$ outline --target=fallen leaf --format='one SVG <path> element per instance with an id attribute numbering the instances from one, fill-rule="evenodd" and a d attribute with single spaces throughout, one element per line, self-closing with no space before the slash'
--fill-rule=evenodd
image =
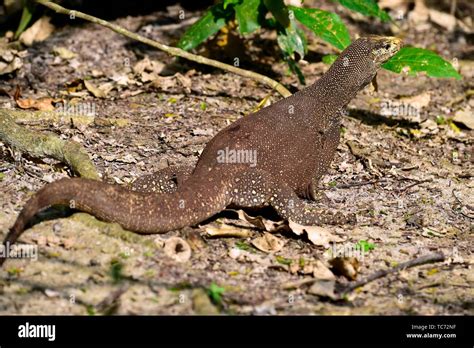
<path id="1" fill-rule="evenodd" d="M 261 236 L 254 239 L 253 239 L 251 243 L 258 249 L 264 252 L 269 253 L 277 252 L 281 250 L 285 244 L 285 241 L 267 232 L 266 232 Z"/>
<path id="2" fill-rule="evenodd" d="M 54 26 L 50 23 L 51 17 L 44 16 L 39 19 L 29 28 L 22 33 L 19 38 L 20 42 L 27 46 L 31 46 L 34 43 L 43 41 L 49 37 L 54 30 Z"/>
<path id="3" fill-rule="evenodd" d="M 329 262 L 332 267 L 334 274 L 343 276 L 350 280 L 355 280 L 360 268 L 360 264 L 357 258 L 353 257 L 336 257 L 329 261 Z"/>
<path id="4" fill-rule="evenodd" d="M 267 219 L 261 216 L 258 216 L 254 217 L 250 216 L 242 210 L 238 210 L 235 212 L 237 212 L 239 219 L 246 221 L 253 225 L 259 229 L 264 230 L 270 232 L 274 232 L 284 227 L 283 225 L 284 223 L 283 221 L 277 222 Z"/>
<path id="5" fill-rule="evenodd" d="M 424 0 L 415 0 L 415 5 L 412 11 L 409 13 L 408 18 L 410 22 L 416 25 L 415 30 L 418 31 L 422 31 L 426 30 L 430 28 L 430 26 L 427 22 L 429 18 L 429 11 L 424 2 Z"/>
<path id="6" fill-rule="evenodd" d="M 330 299 L 334 300 L 338 300 L 339 296 L 335 294 L 335 281 L 333 280 L 318 280 L 313 283 L 311 287 L 309 288 L 308 293 L 322 297 L 330 298 Z"/>
<path id="7" fill-rule="evenodd" d="M 470 129 L 474 129 L 474 113 L 470 110 L 458 110 L 455 114 L 453 121 L 460 123 L 461 123 Z"/>
<path id="8" fill-rule="evenodd" d="M 148 56 L 144 56 L 146 57 L 136 63 L 133 68 L 133 72 L 138 75 L 140 75 L 141 82 L 147 82 L 152 81 L 159 78 L 159 75 L 163 70 L 166 65 L 158 61 L 148 59 Z"/>
<path id="9" fill-rule="evenodd" d="M 87 80 L 84 80 L 84 85 L 89 92 L 93 95 L 98 98 L 105 98 L 108 94 L 113 88 L 113 85 L 110 83 L 105 83 L 97 87 L 93 84 Z"/>
<path id="10" fill-rule="evenodd" d="M 166 240 L 164 244 L 164 251 L 165 255 L 178 262 L 183 263 L 189 260 L 191 256 L 191 249 L 188 243 L 184 239 L 177 237 L 171 237 Z"/>
<path id="11" fill-rule="evenodd" d="M 308 237 L 308 238 L 313 244 L 325 247 L 329 247 L 331 242 L 339 242 L 344 240 L 340 237 L 333 234 L 326 229 L 322 227 L 318 226 L 304 226 L 290 220 L 289 225 L 290 228 L 295 234 L 300 235 L 305 231 Z"/>
<path id="12" fill-rule="evenodd" d="M 429 9 L 429 17 L 432 22 L 444 28 L 448 31 L 450 32 L 454 30 L 456 26 L 457 22 L 456 18 L 450 14 L 438 11 L 433 9 Z"/>
<path id="13" fill-rule="evenodd" d="M 247 229 L 244 229 L 224 224 L 219 224 L 215 225 L 205 225 L 205 232 L 211 237 L 231 237 L 246 238 L 251 236 L 251 231 Z"/>
<path id="14" fill-rule="evenodd" d="M 251 262 L 256 263 L 263 266 L 270 266 L 272 265 L 272 261 L 268 257 L 268 255 L 263 256 L 256 254 L 254 254 L 248 251 L 239 249 L 240 248 L 233 248 L 231 249 L 230 249 L 228 254 L 231 258 L 240 262 Z"/>
<path id="15" fill-rule="evenodd" d="M 0 75 L 8 74 L 22 67 L 23 63 L 21 58 L 24 56 L 24 52 L 20 52 L 13 48 L 9 45 L 7 39 L 0 39 Z"/>
<path id="16" fill-rule="evenodd" d="M 44 292 L 46 296 L 51 298 L 54 297 L 59 297 L 61 294 L 57 291 L 49 289 L 45 289 Z"/>
<path id="17" fill-rule="evenodd" d="M 191 79 L 187 76 L 183 75 L 179 73 L 176 73 L 174 76 L 185 89 L 188 93 L 191 91 L 190 89 L 192 85 L 192 83 Z"/>
<path id="18" fill-rule="evenodd" d="M 53 103 L 58 102 L 62 99 L 55 99 L 48 97 L 44 97 L 46 98 L 32 99 L 17 99 L 16 102 L 19 107 L 23 109 L 34 109 L 42 111 L 54 111 L 55 109 Z"/>
<path id="19" fill-rule="evenodd" d="M 284 291 L 285 290 L 297 289 L 304 285 L 311 284 L 315 282 L 315 280 L 314 279 L 310 277 L 308 277 L 294 281 L 290 281 L 282 284 L 281 287 Z"/>
<path id="20" fill-rule="evenodd" d="M 21 68 L 23 64 L 20 58 L 16 57 L 11 61 L 12 62 L 7 63 L 0 61 L 0 75 L 8 74 L 12 72 Z"/>
<path id="21" fill-rule="evenodd" d="M 164 76 L 157 76 L 157 78 L 152 81 L 152 86 L 153 86 L 162 90 L 166 91 L 176 86 L 178 84 L 177 83 L 176 79 L 172 76 L 162 77 Z"/>
<path id="22" fill-rule="evenodd" d="M 53 50 L 54 53 L 63 59 L 67 59 L 65 60 L 71 59 L 77 56 L 76 53 L 75 53 L 64 47 L 54 47 Z"/>
<path id="23" fill-rule="evenodd" d="M 318 260 L 315 260 L 317 261 L 313 263 L 313 277 L 322 280 L 335 280 L 335 277 L 333 273 L 329 268 L 324 265 L 322 261 Z"/>

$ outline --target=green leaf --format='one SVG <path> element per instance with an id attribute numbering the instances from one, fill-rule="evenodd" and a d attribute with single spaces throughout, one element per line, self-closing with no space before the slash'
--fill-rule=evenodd
<path id="1" fill-rule="evenodd" d="M 307 49 L 307 42 L 306 37 L 303 31 L 296 27 L 296 23 L 292 19 L 290 24 L 287 28 L 283 28 L 279 25 L 277 30 L 278 34 L 277 39 L 278 44 L 283 53 L 283 58 L 287 63 L 291 71 L 296 74 L 301 84 L 305 85 L 305 79 L 303 74 L 299 68 L 296 61 L 297 58 L 302 59 L 306 53 Z M 297 53 L 299 57 L 295 57 L 295 53 Z"/>
<path id="2" fill-rule="evenodd" d="M 222 300 L 222 295 L 225 291 L 226 290 L 222 287 L 219 287 L 217 284 L 213 283 L 212 283 L 208 289 L 208 293 L 210 298 L 217 304 L 220 304 Z"/>
<path id="3" fill-rule="evenodd" d="M 388 13 L 380 9 L 376 1 L 374 0 L 336 0 L 343 6 L 351 10 L 362 14 L 368 16 L 376 17 L 380 18 L 383 22 L 391 20 L 391 18 Z"/>
<path id="4" fill-rule="evenodd" d="M 382 65 L 383 68 L 394 72 L 399 73 L 406 67 L 408 67 L 408 71 L 410 75 L 416 75 L 417 72 L 426 72 L 427 75 L 432 77 L 447 78 L 453 77 L 460 80 L 462 77 L 454 68 L 450 63 L 446 61 L 434 52 L 429 50 L 415 47 L 403 47 L 400 51 L 387 62 Z"/>
<path id="5" fill-rule="evenodd" d="M 220 3 L 211 7 L 204 15 L 185 32 L 178 43 L 178 47 L 184 50 L 189 50 L 194 48 L 219 31 L 231 17 L 233 13 L 233 8 L 230 6 L 225 9 L 222 7 L 224 3 Z"/>
<path id="6" fill-rule="evenodd" d="M 342 50 L 348 46 L 351 42 L 348 30 L 338 15 L 330 12 L 317 9 L 313 9 L 290 6 L 289 8 L 295 16 L 297 20 L 307 27 L 316 35 L 320 37 L 325 41 Z"/>
<path id="7" fill-rule="evenodd" d="M 116 259 L 112 259 L 114 260 L 111 260 L 110 274 L 112 278 L 114 283 L 116 283 L 120 282 L 123 278 L 123 266 L 124 266 L 121 262 Z"/>
<path id="8" fill-rule="evenodd" d="M 283 28 L 286 28 L 290 26 L 290 21 L 288 7 L 284 4 L 283 0 L 263 0 L 264 3 L 267 8 L 272 14 L 274 17 Z"/>
<path id="9" fill-rule="evenodd" d="M 322 59 L 323 63 L 330 65 L 332 65 L 337 58 L 338 58 L 338 55 L 330 54 L 323 56 Z"/>
<path id="10" fill-rule="evenodd" d="M 276 256 L 275 258 L 278 263 L 286 265 L 290 265 L 292 262 L 292 260 L 281 256 Z"/>
<path id="11" fill-rule="evenodd" d="M 238 22 L 239 26 L 239 30 L 241 34 L 251 33 L 259 28 L 264 21 L 266 12 L 266 9 L 261 0 L 243 0 L 241 3 L 234 6 L 236 18 Z"/>
<path id="12" fill-rule="evenodd" d="M 355 244 L 355 249 L 358 250 L 362 250 L 365 252 L 376 249 L 375 248 L 375 244 L 369 242 L 365 240 L 360 240 L 359 242 Z"/>
<path id="13" fill-rule="evenodd" d="M 223 4 L 223 9 L 226 10 L 228 6 L 230 6 L 238 4 L 241 0 L 224 0 L 222 4 Z"/>
<path id="14" fill-rule="evenodd" d="M 306 38 L 304 32 L 298 29 L 294 25 L 290 25 L 288 28 L 279 30 L 277 40 L 279 46 L 285 54 L 293 59 L 295 51 L 302 59 L 306 52 Z"/>
<path id="15" fill-rule="evenodd" d="M 18 40 L 19 37 L 24 31 L 27 27 L 31 20 L 35 9 L 35 3 L 34 5 L 31 1 L 25 0 L 21 3 L 23 3 L 23 9 L 22 14 L 19 25 L 16 31 L 14 38 Z"/>

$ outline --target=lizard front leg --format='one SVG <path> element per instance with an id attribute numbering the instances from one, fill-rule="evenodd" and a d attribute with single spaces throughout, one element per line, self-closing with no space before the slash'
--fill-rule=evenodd
<path id="1" fill-rule="evenodd" d="M 318 184 L 321 178 L 327 171 L 333 159 L 340 141 L 341 121 L 342 118 L 345 113 L 345 109 L 340 109 L 327 130 L 323 133 L 321 144 L 321 153 L 330 154 L 334 154 L 331 156 L 324 156 L 322 157 L 315 174 L 304 192 L 303 198 L 315 201 L 327 200 L 327 197 L 323 193 L 318 190 Z"/>
<path id="2" fill-rule="evenodd" d="M 177 189 L 183 182 L 187 180 L 194 168 L 194 166 L 186 165 L 182 165 L 178 166 L 173 166 L 165 168 L 154 173 L 142 176 L 137 179 L 130 185 L 130 189 L 134 191 L 148 193 L 171 193 L 177 190 Z"/>
<path id="3" fill-rule="evenodd" d="M 249 170 L 234 178 L 231 194 L 233 205 L 244 208 L 256 208 L 268 205 L 272 206 L 282 218 L 304 225 L 335 224 L 341 224 L 355 222 L 355 214 L 350 214 L 346 215 L 339 211 L 322 208 L 312 202 L 307 201 L 298 197 L 292 188 L 289 187 L 286 183 L 275 180 L 269 173 L 261 170 Z"/>

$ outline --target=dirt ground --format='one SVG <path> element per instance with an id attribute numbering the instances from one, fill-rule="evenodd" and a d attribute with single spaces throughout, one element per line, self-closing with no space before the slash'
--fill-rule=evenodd
<path id="1" fill-rule="evenodd" d="M 430 23 L 427 30 L 419 31 L 405 24 L 397 34 L 414 46 L 434 49 L 448 60 L 457 59 L 464 78 L 460 80 L 409 76 L 382 71 L 378 75 L 378 92 L 366 88 L 349 106 L 349 114 L 344 118 L 341 142 L 330 170 L 320 184 L 329 207 L 358 214 L 356 225 L 322 227 L 339 238 L 338 246 L 352 246 L 362 240 L 375 246 L 360 259 L 358 279 L 429 253 L 444 252 L 446 262 L 423 265 L 392 274 L 370 283 L 339 299 L 332 299 L 313 284 L 324 286 L 317 272 L 304 269 L 318 260 L 328 267 L 332 248 L 313 244 L 307 237 L 286 231 L 272 234 L 285 244 L 278 252 L 264 253 L 251 243 L 264 232 L 239 219 L 231 212 L 223 213 L 198 226 L 158 235 L 143 236 L 124 231 L 117 225 L 100 222 L 81 212 L 58 218 L 59 211 L 48 211 L 57 218 L 38 222 L 22 236 L 21 242 L 39 246 L 38 260 L 8 260 L 0 271 L 0 314 L 287 314 L 382 314 L 386 315 L 437 314 L 474 314 L 473 229 L 474 206 L 473 131 L 450 120 L 460 109 L 472 113 L 474 102 L 472 98 L 474 67 L 473 33 L 452 32 Z M 23 98 L 53 97 L 79 101 L 95 108 L 97 115 L 89 125 L 73 117 L 56 121 L 30 120 L 22 123 L 28 128 L 50 132 L 83 144 L 105 181 L 126 184 L 140 176 L 171 165 L 195 163 L 205 144 L 221 129 L 233 121 L 248 114 L 268 95 L 273 102 L 281 97 L 268 88 L 246 78 L 173 58 L 93 24 L 74 22 L 57 28 L 50 38 L 27 49 L 23 67 L 16 74 L 0 77 L 0 89 L 13 93 L 18 85 Z M 40 161 L 17 153 L 0 142 L 0 236 L 4 236 L 29 197 L 48 182 L 71 175 L 67 167 L 53 160 Z M 302 87 L 280 59 L 271 33 L 259 33 L 243 41 L 234 37 L 229 49 L 215 49 L 215 40 L 199 52 L 230 63 L 237 51 L 241 67 L 269 75 L 295 90 Z M 149 14 L 115 19 L 117 24 L 165 43 L 174 44 L 186 28 L 178 24 L 177 7 Z M 391 33 L 390 25 L 365 20 L 329 2 L 315 6 L 338 12 L 350 29 L 351 34 Z M 332 51 L 309 33 L 310 52 L 301 66 L 309 84 L 319 78 L 329 67 L 321 62 L 321 56 Z M 146 83 L 142 73 L 133 72 L 133 66 L 147 56 L 151 60 L 164 64 L 169 77 Z M 185 262 L 179 262 L 168 255 L 163 245 L 171 237 L 181 237 L 191 246 L 191 257 Z M 70 87 L 85 79 L 96 86 L 109 82 L 113 88 L 104 98 L 96 98 L 86 90 Z M 419 115 L 386 115 L 387 102 L 418 106 Z M 246 233 L 247 237 L 210 237 L 209 231 L 223 226 Z M 54 47 L 65 47 L 77 55 L 68 59 L 53 54 Z M 14 100 L 2 94 L 0 107 L 16 108 Z M 342 275 L 335 278 L 342 285 L 348 282 Z M 200 13 L 186 11 L 187 17 L 196 17 Z"/>

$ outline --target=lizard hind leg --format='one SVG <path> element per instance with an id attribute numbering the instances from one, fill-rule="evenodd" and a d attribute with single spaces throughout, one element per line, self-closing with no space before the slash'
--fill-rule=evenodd
<path id="1" fill-rule="evenodd" d="M 188 179 L 195 166 L 185 165 L 173 166 L 165 168 L 154 173 L 142 176 L 138 178 L 130 185 L 130 189 L 137 192 L 150 193 L 155 193 L 159 194 L 164 193 L 170 193 L 175 192 L 182 183 Z"/>
<path id="2" fill-rule="evenodd" d="M 314 203 L 303 199 L 299 198 L 292 188 L 285 183 L 277 180 L 268 173 L 260 170 L 249 170 L 234 179 L 232 195 L 232 201 L 233 205 L 244 208 L 251 208 L 260 207 L 268 205 L 272 206 L 282 218 L 293 221 L 302 225 L 337 224 L 351 223 L 355 221 L 355 215 L 351 214 L 345 214 L 337 210 L 322 208 Z"/>

